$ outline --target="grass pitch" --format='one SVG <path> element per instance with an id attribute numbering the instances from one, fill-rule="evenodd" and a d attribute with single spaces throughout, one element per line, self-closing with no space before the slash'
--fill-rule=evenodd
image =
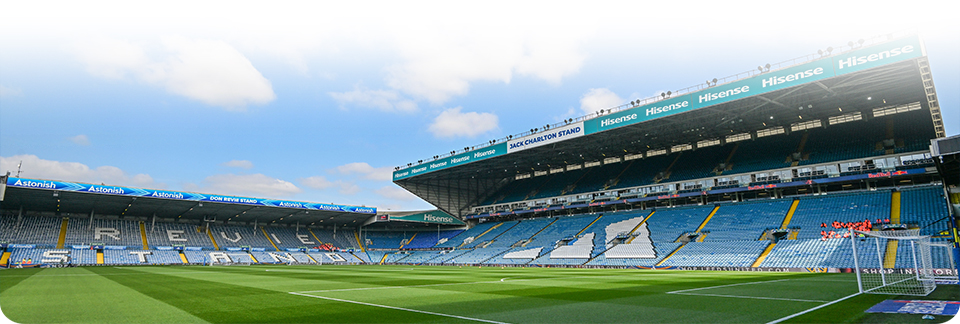
<path id="1" fill-rule="evenodd" d="M 222 267 L 176 266 L 95 267 L 40 269 L 12 269 L 0 271 L 0 308 L 8 319 L 20 323 L 460 323 L 724 323 L 817 322 L 844 323 L 907 322 L 930 323 L 946 321 L 950 318 L 939 315 L 935 321 L 922 321 L 920 315 L 868 314 L 862 311 L 883 300 L 897 297 L 882 295 L 857 295 L 855 275 L 837 274 L 536 268 L 389 266 L 260 266 Z M 926 299 L 960 300 L 958 286 L 941 287 Z"/>

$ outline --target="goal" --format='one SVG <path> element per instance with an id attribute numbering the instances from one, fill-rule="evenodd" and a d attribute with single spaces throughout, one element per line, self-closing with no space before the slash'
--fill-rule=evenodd
<path id="1" fill-rule="evenodd" d="M 951 269 L 946 265 L 934 266 L 934 250 L 943 255 L 943 244 L 931 243 L 929 236 L 921 236 L 918 229 L 891 231 L 876 231 L 864 232 L 852 230 L 850 235 L 852 252 L 860 293 L 926 296 L 936 288 L 937 282 L 956 282 L 957 277 L 955 267 Z M 939 254 L 937 262 L 942 262 Z"/>

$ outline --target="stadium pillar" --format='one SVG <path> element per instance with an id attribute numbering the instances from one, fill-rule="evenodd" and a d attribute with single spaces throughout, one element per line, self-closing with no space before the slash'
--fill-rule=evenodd
<path id="1" fill-rule="evenodd" d="M 152 216 L 151 229 L 151 233 L 154 232 L 156 218 L 156 214 L 154 213 Z"/>
<path id="2" fill-rule="evenodd" d="M 89 224 L 88 229 L 92 229 L 95 212 L 95 211 L 93 208 L 90 213 L 90 220 Z"/>

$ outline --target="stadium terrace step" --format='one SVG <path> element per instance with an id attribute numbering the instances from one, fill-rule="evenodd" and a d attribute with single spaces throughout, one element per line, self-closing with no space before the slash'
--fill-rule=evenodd
<path id="1" fill-rule="evenodd" d="M 901 212 L 901 191 L 893 191 L 891 197 L 891 207 L 890 216 L 891 224 L 900 224 Z"/>
<path id="2" fill-rule="evenodd" d="M 756 260 L 751 266 L 752 267 L 759 267 L 767 257 L 776 245 L 776 243 L 772 243 L 767 246 Z"/>
<path id="3" fill-rule="evenodd" d="M 657 263 L 656 262 L 655 266 L 660 266 L 664 264 L 667 260 L 675 254 L 682 248 L 687 244 L 685 243 L 684 243 L 680 245 L 675 249 L 671 252 L 665 257 Z"/>
<path id="4" fill-rule="evenodd" d="M 69 219 L 68 217 L 64 217 L 62 220 L 59 237 L 56 247 L 59 249 L 62 249 L 66 240 L 66 235 L 67 235 Z"/>
<path id="5" fill-rule="evenodd" d="M 270 237 L 267 233 L 265 229 L 261 225 L 260 229 L 266 239 L 273 247 L 276 251 L 280 251 L 276 244 Z"/>
<path id="6" fill-rule="evenodd" d="M 790 208 L 784 218 L 782 223 L 780 227 L 780 229 L 787 229 L 792 218 L 797 209 L 797 207 L 799 204 L 799 199 L 794 199 L 792 203 Z"/>
<path id="7" fill-rule="evenodd" d="M 711 219 L 717 212 L 720 208 L 720 205 L 716 205 L 710 213 L 703 221 L 696 230 L 697 233 L 701 232 Z"/>
<path id="8" fill-rule="evenodd" d="M 148 250 L 149 248 L 148 241 L 145 228 L 145 225 L 143 221 L 140 221 L 139 224 L 140 233 L 141 237 L 143 250 Z"/>
<path id="9" fill-rule="evenodd" d="M 892 239 L 887 241 L 885 253 L 884 252 L 883 267 L 885 269 L 890 269 L 895 268 L 896 258 L 897 258 L 898 246 L 899 240 L 894 240 Z"/>
<path id="10" fill-rule="evenodd" d="M 215 250 L 220 250 L 220 249 L 210 229 L 209 228 L 206 230 L 206 234 L 209 236 L 210 240 L 213 245 Z"/>

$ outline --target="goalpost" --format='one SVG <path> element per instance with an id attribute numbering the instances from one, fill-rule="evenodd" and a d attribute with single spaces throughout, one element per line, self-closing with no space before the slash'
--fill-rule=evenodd
<path id="1" fill-rule="evenodd" d="M 943 258 L 945 244 L 930 242 L 930 236 L 921 236 L 918 229 L 864 232 L 851 230 L 851 246 L 859 290 L 863 293 L 925 296 L 932 292 L 938 283 L 957 283 L 956 267 L 952 267 L 952 258 Z"/>

